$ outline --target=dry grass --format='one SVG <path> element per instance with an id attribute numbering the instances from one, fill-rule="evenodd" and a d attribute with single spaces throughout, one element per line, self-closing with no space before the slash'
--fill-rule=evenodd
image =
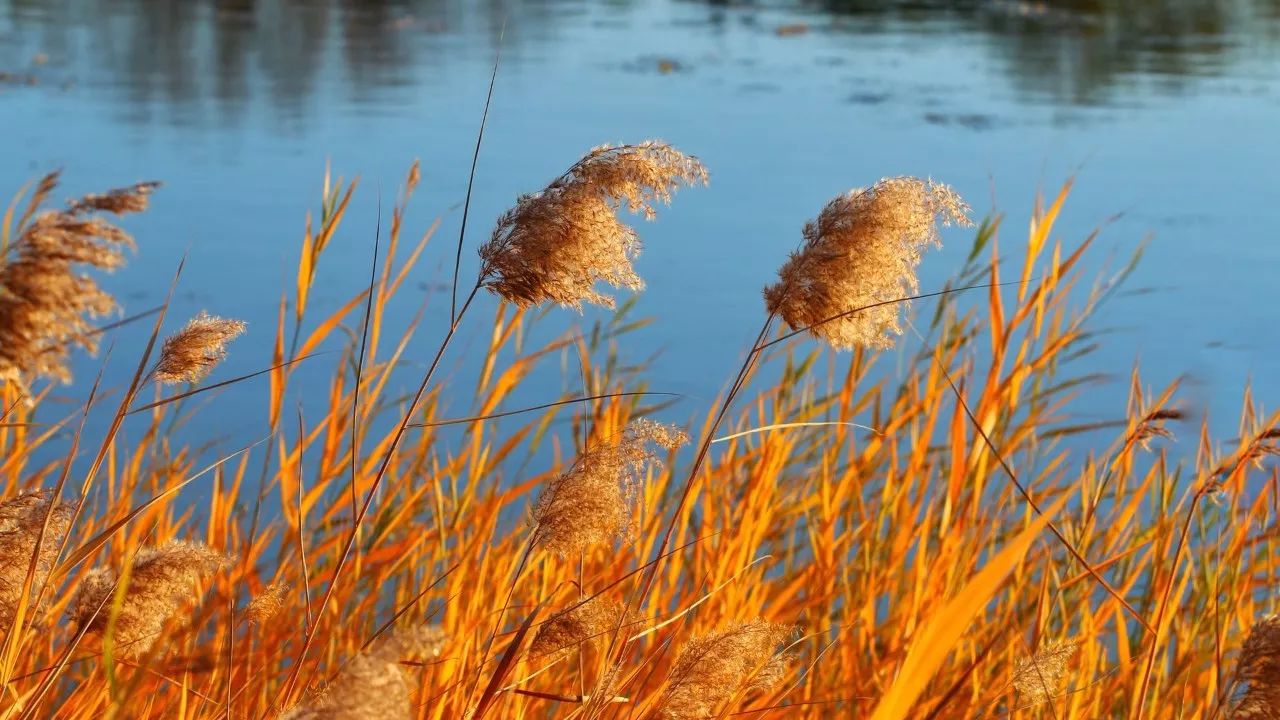
<path id="1" fill-rule="evenodd" d="M 402 238 L 412 179 L 394 210 L 373 277 L 330 315 L 312 316 L 311 281 L 356 192 L 327 181 L 320 213 L 307 223 L 297 282 L 270 342 L 239 341 L 236 354 L 260 359 L 271 440 L 242 452 L 185 445 L 170 431 L 191 408 L 189 391 L 144 406 L 137 396 L 155 359 L 144 349 L 130 388 L 98 402 L 115 419 L 102 438 L 80 429 L 81 412 L 51 401 L 48 380 L 66 376 L 65 343 L 78 343 L 108 299 L 90 285 L 65 284 L 73 265 L 115 266 L 124 236 L 90 215 L 143 209 L 145 191 L 89 198 L 53 214 L 9 213 L 0 305 L 6 382 L 0 388 L 0 577 L 6 630 L 0 653 L 0 718 L 486 718 L 1125 717 L 1275 717 L 1275 623 L 1253 624 L 1276 610 L 1277 422 L 1246 395 L 1238 433 L 1216 440 L 1180 407 L 1177 385 L 1152 391 L 1134 373 L 1127 419 L 1083 426 L 1071 413 L 1073 396 L 1090 386 L 1069 363 L 1092 343 L 1087 317 L 1104 294 L 1079 291 L 1087 242 L 1071 247 L 1051 235 L 1068 190 L 1041 207 L 1018 253 L 998 252 L 996 219 L 979 226 L 973 260 L 955 273 L 953 286 L 1000 283 L 1011 272 L 1016 284 L 929 300 L 915 322 L 923 336 L 886 351 L 900 324 L 897 306 L 815 333 L 853 352 L 841 355 L 802 337 L 772 344 L 767 329 L 720 413 L 707 407 L 688 432 L 705 458 L 696 463 L 653 423 L 642 371 L 614 354 L 630 340 L 624 316 L 540 345 L 530 344 L 531 304 L 598 302 L 597 280 L 631 287 L 635 235 L 612 216 L 619 204 L 642 211 L 703 174 L 700 164 L 662 145 L 595 151 L 571 173 L 500 220 L 478 283 L 509 299 L 486 318 L 467 318 L 481 340 L 470 394 L 428 373 L 415 400 L 405 402 L 403 374 L 423 350 L 415 327 L 389 327 L 387 311 L 429 241 Z M 912 292 L 918 251 L 936 239 L 934 221 L 961 218 L 960 200 L 929 183 L 896 181 L 836 200 L 806 232 L 808 243 L 782 271 L 806 289 L 771 294 L 770 305 L 795 331 L 856 304 Z M 561 361 L 595 398 L 492 419 L 525 397 L 561 402 L 529 378 Z M 42 271 L 56 299 L 22 277 L 23 263 L 49 263 L 54 229 L 81 249 Z M 192 342 L 191 380 L 204 376 L 230 332 Z M 331 364 L 328 385 L 300 387 L 293 361 L 326 349 L 306 362 Z M 591 224 L 549 236 L 533 229 L 592 203 Z M 835 260 L 893 252 L 858 277 Z"/>
<path id="2" fill-rule="evenodd" d="M 154 373 L 157 379 L 165 383 L 194 383 L 203 380 L 213 368 L 226 355 L 225 344 L 241 335 L 245 328 L 244 322 L 213 317 L 201 312 L 182 329 L 165 340 L 161 350 L 161 354 Z"/>

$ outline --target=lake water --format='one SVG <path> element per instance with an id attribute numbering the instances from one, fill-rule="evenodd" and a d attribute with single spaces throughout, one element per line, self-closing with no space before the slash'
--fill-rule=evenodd
<path id="1" fill-rule="evenodd" d="M 156 304 L 183 253 L 189 258 L 173 313 L 175 323 L 201 310 L 250 320 L 251 333 L 235 345 L 225 375 L 266 366 L 280 291 L 290 285 L 306 212 L 316 207 L 326 161 L 341 175 L 361 177 L 362 189 L 320 269 L 319 303 L 329 307 L 364 287 L 380 188 L 388 206 L 414 157 L 423 162 L 423 183 L 406 223 L 414 236 L 440 216 L 443 223 L 398 310 L 402 324 L 448 275 L 474 138 L 500 36 L 502 61 L 478 171 L 464 270 L 475 270 L 474 249 L 517 193 L 539 188 L 593 145 L 658 137 L 702 158 L 713 173 L 710 188 L 685 190 L 658 222 L 640 227 L 648 249 L 637 265 L 649 284 L 635 311 L 656 320 L 622 348 L 634 360 L 662 348 L 649 373 L 653 388 L 691 394 L 687 417 L 721 388 L 763 317 L 759 291 L 798 239 L 800 227 L 833 194 L 892 174 L 927 175 L 956 187 L 982 215 L 997 207 L 1007 214 L 1003 244 L 1018 247 L 1035 194 L 1079 176 L 1058 233 L 1071 242 L 1118 213 L 1094 251 L 1095 267 L 1123 260 L 1150 234 L 1150 247 L 1129 288 L 1151 291 L 1117 298 L 1096 324 L 1115 331 L 1082 370 L 1105 370 L 1120 378 L 1087 398 L 1085 415 L 1123 412 L 1126 372 L 1137 360 L 1154 383 L 1189 373 L 1192 399 L 1233 422 L 1243 384 L 1251 380 L 1263 401 L 1280 396 L 1280 355 L 1272 328 L 1280 262 L 1280 1 L 875 2 L 479 1 L 226 0 L 0 0 L 0 137 L 4 137 L 0 192 L 6 196 L 52 167 L 65 168 L 65 195 L 153 179 L 165 181 L 149 213 L 130 222 L 142 250 L 109 284 L 133 311 Z M 260 432 L 261 389 L 237 386 L 213 404 L 219 427 Z M 970 235 L 952 231 L 921 268 L 924 289 L 938 287 L 963 261 Z M 128 372 L 136 350 L 125 333 L 112 377 Z M 448 305 L 433 297 L 426 312 L 433 329 Z M 430 353 L 432 332 L 415 343 L 414 361 Z"/>

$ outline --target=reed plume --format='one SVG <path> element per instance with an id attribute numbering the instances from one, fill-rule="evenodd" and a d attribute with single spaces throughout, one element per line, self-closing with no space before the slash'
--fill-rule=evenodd
<path id="1" fill-rule="evenodd" d="M 948 186 L 910 177 L 883 179 L 869 188 L 857 189 L 833 199 L 803 229 L 804 244 L 780 267 L 778 282 L 763 289 L 767 311 L 780 316 L 794 331 L 809 328 L 808 332 L 839 349 L 890 347 L 900 333 L 901 302 L 893 302 L 918 290 L 916 270 L 924 248 L 940 244 L 937 223 L 969 225 L 967 204 Z"/>
<path id="2" fill-rule="evenodd" d="M 155 371 L 155 377 L 163 383 L 193 383 L 201 381 L 226 354 L 226 344 L 240 335 L 247 325 L 243 322 L 211 316 L 202 311 L 181 330 L 165 339 Z"/>
<path id="3" fill-rule="evenodd" d="M 1077 639 L 1047 644 L 1029 658 L 1022 658 L 1016 661 L 1012 683 L 1019 695 L 1031 703 L 1038 704 L 1050 700 L 1060 692 L 1067 672 L 1067 666 L 1081 644 Z"/>
<path id="4" fill-rule="evenodd" d="M 542 191 L 520 196 L 515 206 L 500 217 L 490 239 L 479 249 L 482 260 L 481 282 L 486 288 L 523 308 L 548 301 L 579 309 L 584 302 L 613 307 L 613 298 L 594 289 L 600 280 L 617 288 L 642 289 L 644 284 L 631 265 L 641 246 L 636 230 L 620 221 L 616 212 L 623 207 L 653 220 L 658 203 L 668 203 L 674 191 L 681 186 L 707 182 L 707 171 L 699 161 L 662 142 L 648 141 L 635 145 L 596 147 Z"/>
<path id="5" fill-rule="evenodd" d="M 30 602 L 41 595 L 57 557 L 58 551 L 70 527 L 73 511 L 72 506 L 56 501 L 48 490 L 21 494 L 0 504 L 0 632 L 9 629 L 15 621 L 21 596 L 34 555 L 35 565 L 28 597 Z M 45 521 L 47 515 L 49 520 L 46 528 Z"/>
<path id="6" fill-rule="evenodd" d="M 71 617 L 82 628 L 87 626 L 89 633 L 103 636 L 111 625 L 117 655 L 127 659 L 144 655 L 160 636 L 164 626 L 181 609 L 196 598 L 195 585 L 198 580 L 224 567 L 227 562 L 226 556 L 202 544 L 184 541 L 172 541 L 163 545 L 140 550 L 133 559 L 127 578 L 120 577 L 114 568 L 98 567 L 86 574 L 71 609 Z M 113 607 L 119 583 L 128 582 L 117 612 Z"/>
<path id="7" fill-rule="evenodd" d="M 617 601 L 601 597 L 596 597 L 556 614 L 540 625 L 530 646 L 529 655 L 534 658 L 550 658 L 557 659 L 574 653 L 579 645 L 603 636 L 617 627 L 622 622 L 626 612 L 625 606 Z"/>
<path id="8" fill-rule="evenodd" d="M 89 195 L 70 202 L 67 209 L 34 212 L 57 186 L 59 174 L 55 172 L 44 177 L 31 200 L 31 218 L 20 225 L 15 240 L 0 263 L 0 379 L 26 385 L 38 377 L 48 377 L 67 383 L 71 380 L 67 363 L 70 346 L 79 346 L 92 353 L 98 347 L 90 320 L 116 311 L 116 302 L 93 278 L 79 271 L 83 267 L 109 271 L 124 264 L 124 249 L 134 247 L 132 238 L 121 229 L 93 214 L 106 213 L 119 216 L 144 210 L 156 183 L 144 183 L 98 195 Z"/>
<path id="9" fill-rule="evenodd" d="M 245 608 L 245 616 L 251 624 L 262 624 L 275 617 L 284 609 L 286 595 L 289 589 L 289 585 L 285 583 L 272 583 L 263 589 Z"/>
<path id="10" fill-rule="evenodd" d="M 757 620 L 738 624 L 692 639 L 677 656 L 668 677 L 667 686 L 658 702 L 657 715 L 667 720 L 686 720 L 712 717 L 722 705 L 739 692 L 771 689 L 781 680 L 791 659 L 788 653 L 780 651 L 795 631 L 794 627 Z"/>
<path id="11" fill-rule="evenodd" d="M 625 538 L 630 534 L 639 473 L 648 465 L 660 462 L 650 445 L 672 451 L 688 440 L 685 434 L 677 428 L 641 419 L 630 423 L 616 441 L 594 447 L 581 454 L 570 470 L 548 484 L 538 499 L 533 511 L 533 541 L 535 545 L 563 556 L 609 541 L 614 537 Z"/>
<path id="12" fill-rule="evenodd" d="M 414 686 L 412 676 L 402 664 L 402 660 L 431 660 L 439 657 L 447 639 L 438 626 L 419 626 L 398 632 L 377 642 L 373 646 L 357 655 L 343 668 L 332 682 L 309 699 L 285 712 L 280 720 L 407 720 L 415 716 L 411 696 Z"/>
<path id="13" fill-rule="evenodd" d="M 1280 720 L 1280 616 L 1272 614 L 1255 623 L 1242 647 L 1235 674 L 1235 683 L 1246 683 L 1246 688 L 1229 715 L 1234 720 Z"/>

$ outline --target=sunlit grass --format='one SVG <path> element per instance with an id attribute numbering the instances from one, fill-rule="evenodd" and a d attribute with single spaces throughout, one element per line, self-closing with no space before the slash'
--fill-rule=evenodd
<path id="1" fill-rule="evenodd" d="M 943 294 L 925 287 L 897 349 L 834 352 L 769 324 L 721 403 L 699 410 L 688 449 L 635 458 L 634 493 L 616 527 L 547 548 L 535 502 L 590 449 L 610 446 L 665 401 L 614 354 L 632 341 L 626 316 L 531 347 L 532 313 L 503 303 L 488 317 L 465 318 L 486 342 L 474 355 L 474 389 L 428 374 L 417 402 L 406 394 L 403 365 L 449 343 L 391 323 L 388 308 L 426 252 L 455 252 L 408 236 L 402 220 L 418 174 L 415 167 L 384 229 L 367 287 L 325 318 L 309 315 L 313 277 L 357 189 L 327 178 L 321 211 L 307 226 L 296 283 L 282 298 L 270 348 L 236 340 L 229 352 L 262 358 L 269 437 L 253 446 L 215 450 L 184 444 L 172 432 L 200 389 L 151 391 L 149 375 L 166 336 L 186 322 L 164 311 L 136 322 L 154 324 L 153 347 L 117 348 L 138 358 L 130 384 L 109 394 L 89 377 L 75 377 L 80 396 L 114 419 L 101 438 L 81 431 L 84 412 L 52 404 L 43 382 L 3 384 L 0 479 L 7 501 L 30 489 L 52 491 L 77 511 L 44 585 L 33 580 L 31 525 L 3 519 L 0 578 L 18 599 L 0 660 L 3 717 L 274 717 L 303 702 L 330 709 L 295 710 L 295 717 L 539 718 L 544 717 L 1213 717 L 1231 709 L 1236 656 L 1252 624 L 1269 612 L 1280 559 L 1275 555 L 1277 421 L 1246 395 L 1236 437 L 1210 438 L 1207 421 L 1179 410 L 1176 385 L 1149 389 L 1134 372 L 1127 420 L 1082 427 L 1071 415 L 1072 399 L 1093 388 L 1071 363 L 1095 342 L 1088 316 L 1113 288 L 1082 275 L 1091 239 L 1062 241 L 1052 233 L 1069 188 L 1037 210 L 1025 241 L 1001 248 L 998 217 L 979 226 L 971 255 Z M 203 578 L 147 642 L 130 645 L 118 629 L 148 550 L 176 539 L 202 543 L 231 560 Z M 528 386 L 530 375 L 567 357 L 588 402 Z M 112 569 L 113 583 L 90 610 L 108 618 L 82 631 L 70 617 L 84 613 L 82 585 L 98 567 Z M 328 384 L 305 387 L 305 409 L 292 404 L 301 362 L 331 366 Z M 469 398 L 465 419 L 441 411 L 444 396 Z M 208 502 L 193 508 L 184 487 L 207 485 Z M 548 406 L 496 418 L 531 396 Z M 5 243 L 20 235 L 18 217 L 8 217 Z M 237 380 L 214 371 L 203 387 Z"/>

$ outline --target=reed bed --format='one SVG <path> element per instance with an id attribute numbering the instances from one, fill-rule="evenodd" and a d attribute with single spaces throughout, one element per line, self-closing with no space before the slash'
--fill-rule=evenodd
<path id="1" fill-rule="evenodd" d="M 1133 371 L 1127 417 L 1084 425 L 1072 416 L 1072 400 L 1094 382 L 1072 363 L 1099 340 L 1088 319 L 1114 286 L 1088 283 L 1083 266 L 1093 238 L 1065 242 L 1053 232 L 1070 187 L 1037 206 L 1024 242 L 1002 249 L 999 216 L 967 231 L 969 208 L 944 184 L 896 177 L 835 197 L 808 225 L 796 218 L 798 248 L 765 290 L 758 338 L 726 372 L 724 395 L 680 429 L 653 420 L 664 401 L 616 351 L 631 340 L 625 315 L 535 346 L 525 340 L 541 309 L 614 303 L 602 285 L 640 289 L 632 261 L 641 243 L 625 212 L 651 215 L 680 188 L 708 181 L 702 164 L 664 143 L 597 148 L 496 221 L 474 283 L 461 281 L 448 315 L 439 297 L 426 304 L 449 321 L 443 338 L 388 322 L 392 299 L 409 294 L 417 261 L 440 245 L 403 227 L 419 174 L 414 165 L 382 233 L 369 280 L 332 314 L 313 317 L 312 283 L 345 214 L 358 188 L 327 178 L 318 215 L 307 220 L 295 286 L 283 293 L 271 342 L 236 339 L 244 325 L 204 314 L 185 322 L 167 311 L 125 319 L 153 328 L 146 347 L 114 349 L 138 357 L 131 381 L 114 392 L 68 372 L 68 352 L 95 347 L 114 304 L 90 276 L 121 264 L 131 238 L 103 218 L 165 201 L 150 183 L 51 208 L 58 178 L 52 175 L 15 200 L 3 221 L 0 314 L 0 624 L 1 718 L 946 718 L 1280 718 L 1280 645 L 1275 621 L 1278 419 L 1244 396 L 1238 432 L 1218 439 L 1180 404 L 1178 384 L 1152 389 Z M 186 445 L 172 432 L 206 389 L 245 382 L 262 389 L 271 435 L 247 448 Z M 973 244 L 969 259 L 945 288 L 920 288 L 914 272 L 937 242 Z M 439 372 L 461 327 L 481 337 L 470 398 Z M 540 396 L 528 378 L 566 357 L 580 363 L 588 395 Z M 309 387 L 306 413 L 292 406 L 301 362 L 332 368 L 326 385 Z M 231 378 L 216 365 L 227 352 L 260 359 L 263 373 Z M 477 317 L 473 300 L 482 288 L 503 300 L 489 316 Z M 80 408 L 52 402 L 58 381 L 73 381 Z M 90 410 L 111 418 L 101 437 L 84 431 Z M 679 251 L 657 237 L 648 252 L 670 257 Z M 545 403 L 515 414 L 529 396 Z"/>

